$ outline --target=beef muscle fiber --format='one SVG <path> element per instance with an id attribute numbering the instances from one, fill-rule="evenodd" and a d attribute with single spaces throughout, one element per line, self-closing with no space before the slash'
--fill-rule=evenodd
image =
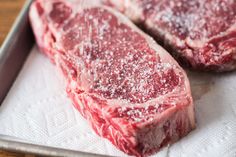
<path id="1" fill-rule="evenodd" d="M 164 146 L 175 141 L 184 136 L 193 129 L 195 125 L 192 98 L 188 79 L 185 73 L 172 57 L 163 49 L 154 42 L 153 39 L 142 32 L 124 16 L 110 8 L 95 4 L 89 1 L 36 0 L 32 5 L 29 12 L 31 22 L 38 45 L 43 52 L 62 70 L 67 82 L 67 92 L 74 105 L 78 110 L 88 121 L 97 134 L 108 139 L 119 149 L 128 154 L 138 156 L 146 156 L 159 150 Z"/>
<path id="2" fill-rule="evenodd" d="M 128 16 L 135 22 L 145 27 L 146 30 L 168 49 L 173 52 L 173 55 L 181 62 L 185 63 L 195 69 L 201 70 L 224 71 L 229 71 L 236 68 L 236 4 L 235 0 L 122 0 L 118 1 L 114 0 L 104 0 L 106 4 L 111 5 L 121 11 Z"/>

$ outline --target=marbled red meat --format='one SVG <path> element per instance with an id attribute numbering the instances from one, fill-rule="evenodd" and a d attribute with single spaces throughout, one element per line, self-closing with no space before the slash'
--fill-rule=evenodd
<path id="1" fill-rule="evenodd" d="M 236 0 L 122 0 L 118 1 L 112 0 L 103 0 L 110 3 L 107 4 L 117 8 L 131 18 L 135 22 L 143 25 L 146 29 L 152 35 L 169 50 L 174 52 L 173 55 L 181 61 L 183 61 L 195 69 L 201 70 L 228 71 L 236 68 Z"/>
<path id="2" fill-rule="evenodd" d="M 124 16 L 110 8 L 94 4 L 90 5 L 91 1 L 75 2 L 57 0 L 36 0 L 32 5 L 30 11 L 30 17 L 33 30 L 39 46 L 62 71 L 67 81 L 67 91 L 68 95 L 72 100 L 74 105 L 83 116 L 88 120 L 95 132 L 99 135 L 108 139 L 118 148 L 128 154 L 138 156 L 145 156 L 153 153 L 170 143 L 174 142 L 185 135 L 194 128 L 194 117 L 192 100 L 188 78 L 183 70 L 167 52 L 159 46 L 148 36 L 142 32 Z"/>

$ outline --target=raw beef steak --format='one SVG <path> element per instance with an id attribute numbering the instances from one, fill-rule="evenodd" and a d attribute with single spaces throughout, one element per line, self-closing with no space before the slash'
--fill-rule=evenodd
<path id="1" fill-rule="evenodd" d="M 236 68 L 236 0 L 122 0 L 118 1 L 112 0 L 105 0 L 110 5 L 117 8 L 131 18 L 135 22 L 142 25 L 148 31 L 169 50 L 173 52 L 176 58 L 195 69 L 202 70 L 225 71 L 229 71 Z"/>
<path id="2" fill-rule="evenodd" d="M 94 4 L 90 6 L 91 1 L 75 2 L 55 0 L 36 0 L 32 5 L 30 11 L 30 17 L 32 26 L 39 46 L 63 72 L 68 83 L 67 92 L 74 105 L 79 111 L 89 122 L 97 134 L 108 139 L 118 148 L 128 154 L 138 156 L 146 156 L 159 150 L 164 146 L 175 141 L 184 136 L 195 127 L 193 105 L 188 78 L 183 70 L 167 52 L 155 43 L 152 39 L 142 32 L 123 15 L 109 8 Z"/>

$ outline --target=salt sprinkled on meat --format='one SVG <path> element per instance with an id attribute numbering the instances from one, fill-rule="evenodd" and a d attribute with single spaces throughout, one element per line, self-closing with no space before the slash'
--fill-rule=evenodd
<path id="1" fill-rule="evenodd" d="M 170 0 L 130 0 L 122 1 L 104 0 L 110 2 L 113 7 L 119 6 L 118 9 L 132 19 L 135 23 L 140 24 L 153 36 L 166 46 L 167 49 L 171 49 L 178 60 L 185 65 L 190 66 L 196 69 L 218 71 L 229 71 L 236 68 L 236 55 L 235 50 L 236 44 L 236 35 L 235 31 L 236 19 L 236 5 L 235 0 Z M 213 43 L 214 47 L 208 46 Z"/>
<path id="2" fill-rule="evenodd" d="M 108 139 L 117 147 L 128 154 L 138 156 L 145 156 L 159 150 L 168 143 L 172 143 L 188 133 L 194 126 L 193 107 L 189 83 L 185 73 L 181 68 L 166 51 L 159 46 L 149 37 L 143 33 L 126 18 L 121 14 L 109 8 L 101 6 L 92 7 L 87 4 L 92 2 L 83 0 L 84 5 L 78 5 L 78 1 L 73 2 L 60 0 L 49 1 L 43 0 L 36 0 L 33 4 L 30 13 L 33 28 L 39 45 L 48 56 L 54 61 L 64 74 L 67 82 L 67 92 L 74 105 L 78 110 L 90 123 L 95 132 L 99 135 Z M 45 10 L 45 5 L 52 6 L 59 3 L 61 7 L 52 7 L 51 9 L 39 14 L 38 6 L 42 6 Z M 39 32 L 35 28 L 39 27 L 44 30 Z M 156 139 L 150 139 L 150 134 L 154 135 Z M 57 12 L 61 13 L 59 17 L 55 16 Z M 56 49 L 52 46 L 56 44 Z M 77 9 L 75 6 L 81 6 Z"/>

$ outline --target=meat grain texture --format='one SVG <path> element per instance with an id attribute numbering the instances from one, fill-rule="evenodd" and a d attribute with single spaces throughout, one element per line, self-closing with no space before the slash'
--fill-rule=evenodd
<path id="1" fill-rule="evenodd" d="M 87 120 L 96 133 L 112 142 L 118 148 L 129 155 L 140 156 L 146 156 L 152 154 L 167 145 L 176 141 L 190 132 L 195 126 L 193 105 L 188 78 L 183 70 L 172 57 L 151 38 L 142 32 L 132 23 L 126 17 L 110 8 L 86 1 L 36 0 L 32 5 L 29 13 L 32 26 L 39 47 L 59 68 L 63 73 L 67 82 L 67 92 L 75 107 Z"/>
<path id="2" fill-rule="evenodd" d="M 112 6 L 125 14 L 134 22 L 141 25 L 153 36 L 161 43 L 182 63 L 189 66 L 194 69 L 203 70 L 217 71 L 217 72 L 234 70 L 236 67 L 236 0 L 122 0 L 118 1 L 114 0 L 104 0 L 105 4 Z"/>

